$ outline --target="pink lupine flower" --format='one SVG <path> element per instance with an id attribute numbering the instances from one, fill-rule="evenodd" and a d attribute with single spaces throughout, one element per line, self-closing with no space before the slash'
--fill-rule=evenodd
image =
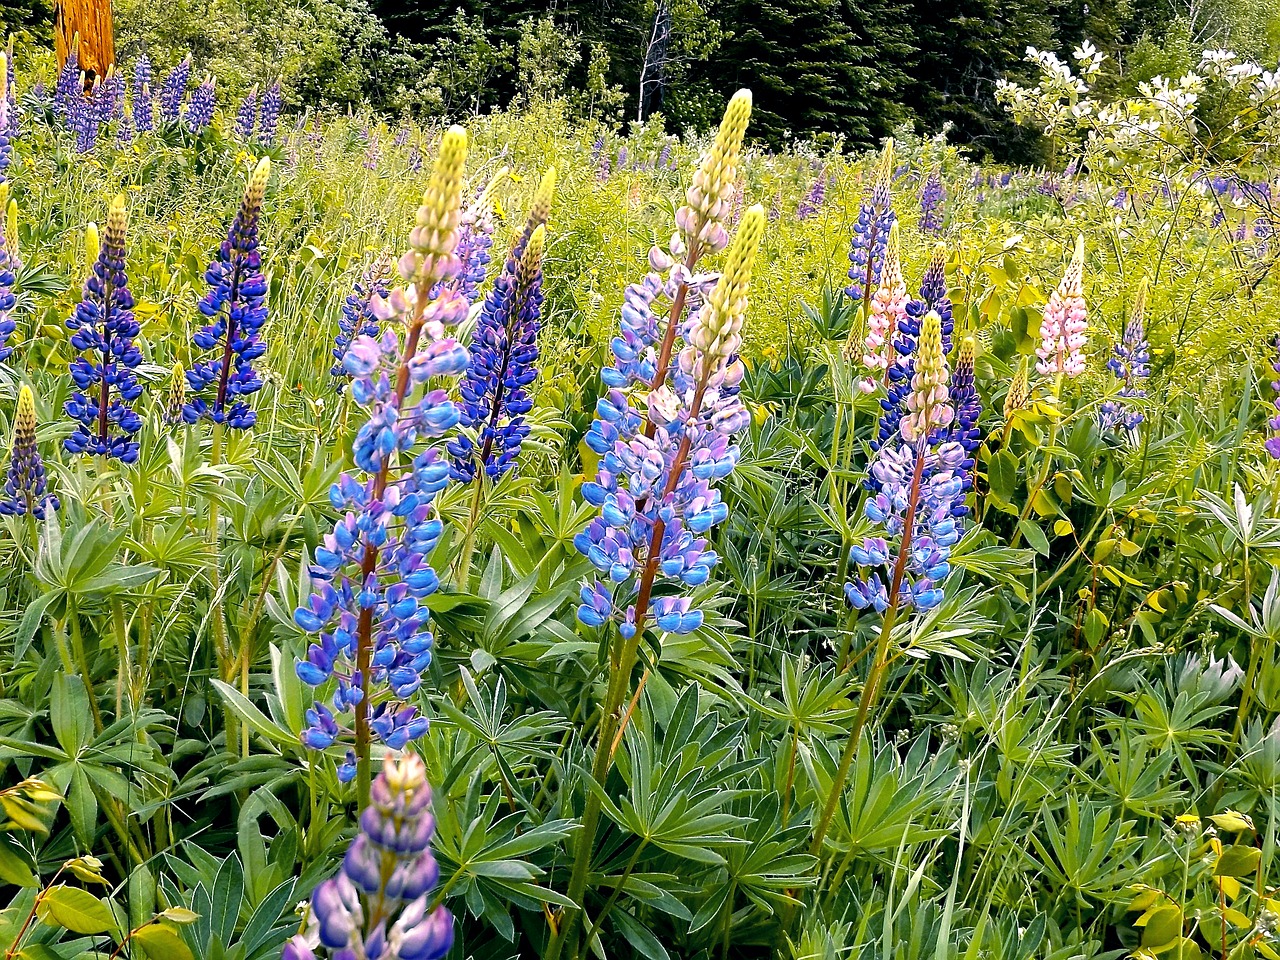
<path id="1" fill-rule="evenodd" d="M 1064 375 L 1072 378 L 1083 372 L 1085 363 L 1083 349 L 1087 342 L 1087 313 L 1082 284 L 1084 241 L 1081 235 L 1077 240 L 1074 254 L 1057 289 L 1051 296 L 1044 309 L 1040 331 L 1042 342 L 1036 352 L 1038 357 L 1037 370 L 1042 375 Z"/>
<path id="2" fill-rule="evenodd" d="M 884 381 L 889 366 L 895 359 L 893 341 L 899 323 L 906 314 L 906 308 L 909 298 L 900 263 L 898 226 L 896 222 L 890 227 L 880 285 L 871 299 L 866 346 L 863 363 L 873 375 L 859 381 L 859 389 L 865 393 L 873 393 L 879 380 Z"/>

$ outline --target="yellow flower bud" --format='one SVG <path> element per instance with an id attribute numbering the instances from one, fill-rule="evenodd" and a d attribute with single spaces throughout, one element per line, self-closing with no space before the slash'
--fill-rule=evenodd
<path id="1" fill-rule="evenodd" d="M 551 165 L 545 173 L 535 193 L 529 212 L 528 222 L 531 226 L 548 222 L 556 190 L 557 180 L 557 172 L 555 167 Z"/>
<path id="2" fill-rule="evenodd" d="M 92 272 L 93 266 L 97 259 L 100 251 L 100 240 L 97 224 L 91 222 L 87 227 L 85 232 L 84 245 L 85 254 L 88 270 Z"/>
<path id="3" fill-rule="evenodd" d="M 422 283 L 434 282 L 452 275 L 458 268 L 454 252 L 457 242 L 456 232 L 459 224 L 467 147 L 467 133 L 462 127 L 454 125 L 443 134 L 438 155 L 416 216 L 416 225 L 410 235 L 410 245 L 419 257 L 414 270 L 415 279 Z"/>

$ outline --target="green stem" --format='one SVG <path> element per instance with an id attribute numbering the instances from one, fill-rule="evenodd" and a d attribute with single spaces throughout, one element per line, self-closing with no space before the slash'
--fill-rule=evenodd
<path id="1" fill-rule="evenodd" d="M 207 537 L 211 553 L 209 571 L 211 595 L 209 616 L 213 633 L 215 654 L 218 665 L 220 679 L 224 682 L 234 682 L 234 666 L 227 633 L 221 596 L 222 592 L 220 540 L 220 506 L 216 497 L 210 497 L 207 519 Z M 224 733 L 225 749 L 230 753 L 238 739 L 238 720 L 228 704 L 224 710 Z M 210 466 L 215 468 L 221 465 L 223 448 L 223 424 L 215 423 L 212 429 Z"/>
<path id="2" fill-rule="evenodd" d="M 1010 548 L 1016 548 L 1021 540 L 1021 524 L 1029 518 L 1036 498 L 1048 480 L 1052 468 L 1053 456 L 1052 450 L 1055 440 L 1061 413 L 1060 407 L 1055 403 L 1057 414 L 1051 424 L 1042 471 L 1037 483 L 1031 489 L 1026 503 L 1020 515 L 1018 524 L 1009 543 Z M 1053 395 L 1056 402 L 1060 399 L 1063 374 L 1059 372 L 1054 379 Z"/>
<path id="3" fill-rule="evenodd" d="M 484 477 L 482 464 L 473 481 L 474 489 L 470 515 L 463 544 L 459 556 L 454 579 L 454 588 L 464 591 L 468 589 L 470 568 L 474 551 L 479 520 L 482 507 Z"/>
<path id="4" fill-rule="evenodd" d="M 926 455 L 927 433 L 916 453 L 914 472 L 908 496 L 908 502 L 898 555 L 896 559 L 889 588 L 888 605 L 877 642 L 875 654 L 859 700 L 858 712 L 834 779 L 828 799 L 815 832 L 811 847 L 811 855 L 820 858 L 824 840 L 841 798 L 849 770 L 870 712 L 877 699 L 887 663 L 891 632 L 897 616 L 900 593 L 912 542 L 915 517 L 918 505 Z"/>
<path id="5" fill-rule="evenodd" d="M 78 611 L 74 599 L 68 596 L 67 617 L 69 623 L 72 647 L 88 697 L 96 733 L 101 733 L 104 727 L 95 689 L 92 680 L 87 656 L 79 623 Z"/>

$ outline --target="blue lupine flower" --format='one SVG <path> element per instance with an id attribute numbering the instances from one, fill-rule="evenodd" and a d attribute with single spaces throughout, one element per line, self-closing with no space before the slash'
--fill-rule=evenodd
<path id="1" fill-rule="evenodd" d="M 185 99 L 191 71 L 191 61 L 189 56 L 181 61 L 165 78 L 158 93 L 159 111 L 161 121 L 175 125 L 180 119 L 182 105 Z"/>
<path id="2" fill-rule="evenodd" d="M 347 851 L 338 875 L 322 882 L 312 894 L 307 934 L 294 937 L 284 948 L 282 960 L 316 960 L 316 949 L 336 960 L 438 960 L 448 954 L 453 942 L 453 918 L 444 906 L 429 907 L 440 870 L 430 848 L 436 824 L 431 811 L 432 794 L 422 759 L 411 753 L 387 758 L 370 792 L 370 801 L 359 817 L 359 831 Z"/>
<path id="3" fill-rule="evenodd" d="M 78 58 L 78 47 L 74 45 L 58 75 L 54 90 L 54 111 L 56 116 L 65 121 L 69 121 L 75 100 L 83 95 L 83 77 L 80 70 Z"/>
<path id="4" fill-rule="evenodd" d="M 937 171 L 933 171 L 928 176 L 922 188 L 920 195 L 921 216 L 919 226 L 922 233 L 936 235 L 941 233 L 943 222 L 941 210 L 941 205 L 944 195 L 944 189 L 941 177 Z"/>
<path id="5" fill-rule="evenodd" d="M 103 123 L 123 119 L 126 96 L 126 82 L 123 75 L 115 70 L 113 65 L 102 83 L 102 95 L 101 106 Z"/>
<path id="6" fill-rule="evenodd" d="M 210 75 L 192 92 L 186 115 L 187 127 L 194 132 L 199 132 L 209 127 L 213 121 L 216 102 L 215 81 Z"/>
<path id="7" fill-rule="evenodd" d="M 124 197 L 117 195 L 110 208 L 102 242 L 99 246 L 96 228 L 90 226 L 86 245 L 93 263 L 83 288 L 83 299 L 65 325 L 73 331 L 69 343 L 82 354 L 70 363 L 70 374 L 76 388 L 65 404 L 65 412 L 78 423 L 75 430 L 63 443 L 66 451 L 116 458 L 129 465 L 138 458 L 138 443 L 132 439 L 143 423 L 131 405 L 143 392 L 134 371 L 142 359 L 134 340 L 139 332 L 125 267 L 127 219 Z"/>
<path id="8" fill-rule="evenodd" d="M 269 146 L 274 143 L 282 104 L 281 90 L 279 81 L 274 81 L 263 94 L 258 122 L 258 141 Z"/>
<path id="9" fill-rule="evenodd" d="M 1108 362 L 1107 367 L 1121 383 L 1118 400 L 1105 400 L 1099 411 L 1099 422 L 1103 430 L 1121 429 L 1132 432 L 1144 421 L 1144 415 L 1129 402 L 1145 398 L 1146 392 L 1142 385 L 1149 376 L 1150 352 L 1144 329 L 1144 319 L 1147 285 L 1144 277 L 1136 295 L 1134 308 L 1121 340 L 1113 346 L 1113 355 Z"/>
<path id="10" fill-rule="evenodd" d="M 134 128 L 139 133 L 152 131 L 154 127 L 154 107 L 151 89 L 152 77 L 152 66 L 148 57 L 144 54 L 135 62 L 131 96 L 131 112 Z"/>
<path id="11" fill-rule="evenodd" d="M 258 121 L 258 91 L 255 85 L 244 98 L 237 112 L 236 132 L 239 137 L 245 140 L 252 139 Z"/>
<path id="12" fill-rule="evenodd" d="M 100 88 L 96 83 L 89 94 L 76 93 L 68 103 L 70 125 L 75 137 L 76 149 L 78 153 L 87 153 L 92 151 L 96 145 L 100 130 L 101 116 L 98 101 Z"/>
<path id="13" fill-rule="evenodd" d="M 9 468 L 0 501 L 0 515 L 31 516 L 38 520 L 44 520 L 49 510 L 57 511 L 60 505 L 57 497 L 48 491 L 46 472 L 36 441 L 36 416 L 33 394 L 25 383 L 20 389 L 14 425 Z"/>
<path id="14" fill-rule="evenodd" d="M 9 345 L 9 340 L 16 330 L 16 323 L 13 318 L 13 311 L 16 304 L 16 298 L 12 290 L 16 280 L 14 269 L 14 259 L 11 255 L 4 231 L 0 229 L 0 362 L 8 359 L 13 354 L 13 347 Z"/>
<path id="15" fill-rule="evenodd" d="M 344 366 L 345 357 L 352 341 L 359 336 L 377 337 L 380 331 L 380 323 L 373 310 L 372 301 L 375 296 L 385 298 L 390 292 L 391 262 L 386 256 L 378 258 L 353 285 L 353 289 L 344 302 L 339 320 L 339 330 L 332 352 L 335 362 L 330 371 L 337 389 L 341 390 L 350 378 Z"/>
<path id="16" fill-rule="evenodd" d="M 369 413 L 354 440 L 353 457 L 364 479 L 344 473 L 330 491 L 330 501 L 343 515 L 317 550 L 311 571 L 313 592 L 293 617 L 301 629 L 319 635 L 296 667 L 299 678 L 313 686 L 335 683 L 326 711 L 334 716 L 354 713 L 358 761 L 339 768 L 340 777 L 349 778 L 367 761 L 370 734 L 397 750 L 426 732 L 427 720 L 402 702 L 418 689 L 431 658 L 433 642 L 427 599 L 440 585 L 428 559 L 444 532 L 433 501 L 449 482 L 449 464 L 430 443 L 455 428 L 460 414 L 443 389 L 415 391 L 433 378 L 460 374 L 468 363 L 468 352 L 444 331 L 466 317 L 468 305 L 454 285 L 462 266 L 455 253 L 460 233 L 460 202 L 467 135 L 457 126 L 446 133 L 410 242 L 412 248 L 399 261 L 400 276 L 414 286 L 373 301 L 380 320 L 397 318 L 404 322 L 385 325 L 379 337 L 357 336 L 344 353 L 344 368 L 352 376 L 351 397 Z M 310 745 L 337 737 L 318 706 L 302 741 Z"/>
<path id="17" fill-rule="evenodd" d="M 243 398 L 261 389 L 262 382 L 252 363 L 266 351 L 258 333 L 267 318 L 267 283 L 262 273 L 259 246 L 259 219 L 270 167 L 268 158 L 261 159 L 248 180 L 242 202 L 216 258 L 205 273 L 210 289 L 198 306 L 210 323 L 192 336 L 195 346 L 204 351 L 217 351 L 214 359 L 193 363 L 186 376 L 194 395 L 184 404 L 184 417 L 189 424 L 205 417 L 234 429 L 249 429 L 256 423 L 256 413 Z M 211 399 L 198 395 L 212 386 L 215 390 Z"/>
<path id="18" fill-rule="evenodd" d="M 1271 367 L 1273 372 L 1277 375 L 1277 380 L 1271 382 L 1271 388 L 1277 395 L 1272 402 L 1273 408 L 1277 411 L 1276 415 L 1268 420 L 1268 427 L 1271 433 L 1264 445 L 1267 452 L 1273 459 L 1280 460 L 1280 333 L 1272 341 L 1274 353 Z"/>
<path id="19" fill-rule="evenodd" d="M 460 386 L 462 425 L 476 433 L 475 439 L 461 433 L 447 445 L 453 461 L 453 477 L 466 483 L 474 480 L 480 468 L 494 481 L 513 466 L 529 428 L 523 417 L 533 408 L 527 389 L 537 376 L 538 343 L 543 295 L 541 287 L 545 225 L 554 189 L 554 168 L 543 181 L 525 229 L 515 245 L 482 308 L 471 343 L 469 368 Z"/>
<path id="20" fill-rule="evenodd" d="M 883 437 L 866 479 L 870 494 L 864 504 L 865 516 L 883 529 L 885 535 L 872 537 L 850 550 L 850 564 L 857 571 L 845 585 L 846 600 L 857 610 L 872 609 L 884 616 L 908 607 L 926 611 L 943 601 L 942 583 L 950 573 L 949 552 L 961 535 L 960 519 L 965 513 L 963 502 L 972 462 L 967 446 L 978 439 L 956 414 L 955 399 L 949 392 L 950 375 L 942 348 L 941 317 L 933 310 L 924 315 L 905 365 L 911 369 L 910 389 L 894 398 L 895 410 L 887 410 L 885 419 L 894 425 L 892 434 Z M 962 382 L 956 385 L 964 394 L 968 386 Z"/>
<path id="21" fill-rule="evenodd" d="M 978 423 L 981 412 L 981 398 L 976 388 L 975 373 L 975 358 L 976 344 L 972 337 L 966 337 L 961 343 L 950 383 L 950 398 L 954 408 L 955 416 L 950 426 L 948 439 L 960 444 L 966 455 L 958 470 L 963 479 L 962 491 L 966 493 L 973 488 L 972 475 L 977 450 L 981 444 L 981 430 Z M 968 515 L 968 508 L 962 500 L 957 503 L 953 512 L 957 517 Z"/>
<path id="22" fill-rule="evenodd" d="M 6 182 L 8 170 L 12 162 L 13 148 L 13 140 L 17 130 L 17 117 L 15 109 L 8 101 L 7 93 L 9 88 L 6 86 L 5 96 L 0 104 L 0 183 Z"/>
<path id="23" fill-rule="evenodd" d="M 583 497 L 600 512 L 573 541 L 603 578 L 583 590 L 579 618 L 591 627 L 615 620 L 624 639 L 642 632 L 650 614 L 661 630 L 685 634 L 701 627 L 702 613 L 691 608 L 688 598 L 659 592 L 647 609 L 636 607 L 659 580 L 691 588 L 705 583 L 718 560 L 705 534 L 728 517 L 728 507 L 712 484 L 730 475 L 740 456 L 730 437 L 750 421 L 738 395 L 744 369 L 738 357 L 743 317 L 755 253 L 764 230 L 765 213 L 758 204 L 746 212 L 719 278 L 694 277 L 663 250 L 650 251 L 651 274 L 627 288 L 621 315 L 621 331 L 611 344 L 615 363 L 601 371 L 607 390 L 584 442 L 601 457 L 597 479 L 582 486 Z M 683 279 L 697 306 L 680 327 L 685 346 L 677 352 L 658 389 L 654 357 L 663 330 L 658 297 L 670 298 Z M 631 403 L 633 395 L 642 401 L 647 417 Z M 718 193 L 721 184 L 705 182 L 702 188 Z M 665 280 L 658 270 L 671 270 Z"/>
<path id="24" fill-rule="evenodd" d="M 862 202 L 854 229 L 854 235 L 848 257 L 851 265 L 847 275 L 851 282 L 845 291 L 856 302 L 868 301 L 879 285 L 889 231 L 897 217 L 892 208 L 889 189 L 893 158 L 893 141 L 889 140 L 881 158 L 871 196 Z"/>

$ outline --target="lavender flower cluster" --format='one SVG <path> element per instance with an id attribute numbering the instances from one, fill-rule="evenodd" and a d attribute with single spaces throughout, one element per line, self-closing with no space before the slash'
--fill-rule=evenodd
<path id="1" fill-rule="evenodd" d="M 326 953 L 335 960 L 438 960 L 448 953 L 453 943 L 453 918 L 444 906 L 431 907 L 430 899 L 439 877 L 439 867 L 430 848 L 436 825 L 431 811 L 432 795 L 422 760 L 416 755 L 388 756 L 371 790 L 370 803 L 360 814 L 359 831 L 347 851 L 337 875 L 321 883 L 312 895 L 305 933 L 293 937 L 283 950 L 282 960 L 313 960 Z"/>
<path id="2" fill-rule="evenodd" d="M 357 336 L 344 355 L 344 369 L 352 376 L 351 397 L 369 412 L 355 439 L 353 455 L 365 478 L 344 474 L 329 492 L 332 504 L 344 514 L 316 552 L 311 595 L 295 612 L 295 623 L 318 637 L 295 667 L 302 681 L 317 687 L 335 682 L 331 697 L 307 710 L 308 727 L 301 736 L 306 747 L 321 750 L 333 745 L 342 733 L 336 716 L 354 714 L 356 747 L 338 769 L 343 780 L 353 779 L 367 762 L 370 735 L 396 750 L 426 732 L 427 720 L 403 702 L 419 687 L 434 645 L 426 599 L 437 589 L 440 580 L 428 561 L 444 530 L 432 503 L 449 481 L 449 465 L 434 445 L 420 446 L 452 431 L 460 413 L 444 390 L 426 388 L 433 378 L 457 375 L 467 368 L 468 352 L 446 331 L 467 316 L 468 304 L 456 287 L 464 268 L 457 254 L 466 133 L 456 126 L 446 133 L 410 239 L 410 250 L 398 261 L 400 276 L 411 285 L 373 303 L 378 319 L 402 321 L 384 326 L 379 337 Z M 410 386 L 425 388 L 415 399 Z"/>

